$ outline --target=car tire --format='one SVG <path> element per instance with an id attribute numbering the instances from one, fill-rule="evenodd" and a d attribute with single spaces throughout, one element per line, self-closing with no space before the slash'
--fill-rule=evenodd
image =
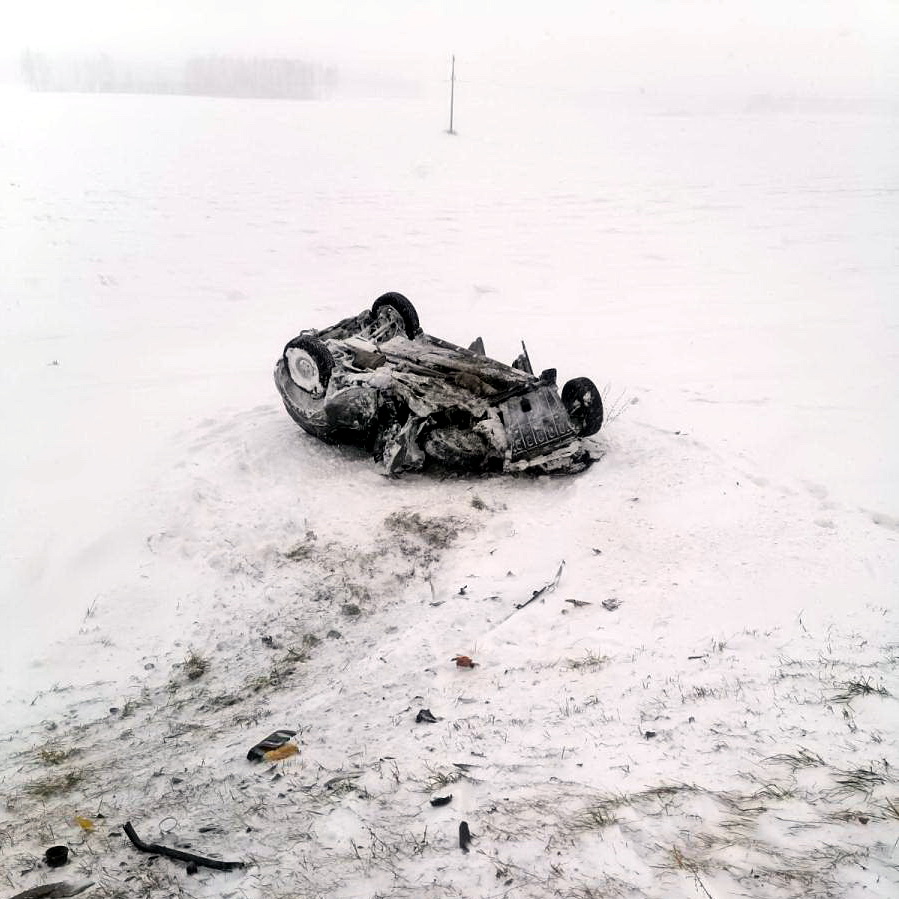
<path id="1" fill-rule="evenodd" d="M 284 363 L 291 381 L 299 388 L 314 395 L 324 393 L 329 383 L 334 363 L 332 355 L 323 342 L 311 336 L 300 336 L 291 340 L 285 347 L 283 355 Z"/>
<path id="2" fill-rule="evenodd" d="M 579 435 L 583 437 L 590 436 L 598 432 L 603 424 L 603 406 L 600 392 L 589 378 L 578 377 L 568 381 L 564 386 L 561 393 L 562 402 Z"/>
<path id="3" fill-rule="evenodd" d="M 414 338 L 421 330 L 418 314 L 413 305 L 406 297 L 399 293 L 391 292 L 382 295 L 375 300 L 371 309 L 372 317 L 375 322 L 383 318 L 393 321 L 396 325 L 396 331 L 387 337 L 381 337 L 382 341 L 388 339 L 397 333 L 401 327 L 407 337 Z"/>

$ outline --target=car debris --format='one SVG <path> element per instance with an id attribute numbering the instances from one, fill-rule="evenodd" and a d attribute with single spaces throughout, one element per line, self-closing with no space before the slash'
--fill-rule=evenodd
<path id="1" fill-rule="evenodd" d="M 260 761 L 266 758 L 266 754 L 271 751 L 283 746 L 288 740 L 296 735 L 296 731 L 287 729 L 281 729 L 274 732 L 253 746 L 247 753 L 247 759 L 251 761 Z"/>
<path id="2" fill-rule="evenodd" d="M 354 770 L 336 775 L 328 780 L 323 785 L 323 789 L 328 790 L 335 788 L 337 784 L 350 780 L 353 780 L 363 776 L 365 772 L 362 770 Z"/>
<path id="3" fill-rule="evenodd" d="M 62 881 L 49 883 L 30 888 L 14 895 L 9 899 L 65 899 L 80 894 L 95 885 L 94 881 L 75 883 Z"/>
<path id="4" fill-rule="evenodd" d="M 458 655 L 453 657 L 450 661 L 454 661 L 459 668 L 474 668 L 479 664 L 466 655 Z"/>
<path id="5" fill-rule="evenodd" d="M 287 743 L 282 746 L 265 752 L 263 757 L 266 762 L 276 762 L 285 760 L 299 754 L 300 750 L 296 744 L 292 743 Z"/>
<path id="6" fill-rule="evenodd" d="M 562 560 L 555 576 L 553 580 L 538 589 L 533 591 L 531 597 L 522 603 L 516 604 L 515 609 L 518 610 L 525 608 L 539 598 L 555 590 L 559 583 L 565 566 L 565 561 Z"/>
<path id="7" fill-rule="evenodd" d="M 55 845 L 48 848 L 45 852 L 45 862 L 50 867 L 60 867 L 68 863 L 69 848 L 64 845 Z"/>
<path id="8" fill-rule="evenodd" d="M 467 821 L 462 821 L 459 826 L 459 845 L 464 853 L 469 853 L 469 847 L 472 837 Z"/>
<path id="9" fill-rule="evenodd" d="M 594 383 L 583 376 L 567 382 L 559 393 L 553 367 L 535 375 L 525 346 L 511 366 L 486 357 L 480 337 L 467 349 L 423 332 L 415 306 L 403 295 L 393 292 L 378 297 L 370 308 L 326 328 L 305 330 L 288 342 L 276 364 L 274 378 L 287 412 L 302 429 L 328 443 L 360 445 L 382 462 L 388 475 L 395 476 L 433 464 L 449 469 L 479 472 L 575 473 L 586 469 L 599 455 L 585 440 L 600 430 L 603 420 L 602 398 Z"/>
<path id="10" fill-rule="evenodd" d="M 451 793 L 446 796 L 433 797 L 430 801 L 431 806 L 436 807 L 441 807 L 449 804 L 452 800 L 453 796 Z"/>
<path id="11" fill-rule="evenodd" d="M 123 827 L 124 832 L 135 847 L 142 852 L 159 855 L 186 862 L 195 866 L 203 866 L 217 870 L 228 871 L 245 867 L 245 863 L 241 861 L 225 861 L 203 857 L 189 852 L 156 844 L 148 844 L 140 840 L 131 823 L 127 822 Z"/>
<path id="12" fill-rule="evenodd" d="M 415 723 L 437 723 L 439 719 L 433 715 L 430 709 L 421 708 L 418 712 L 415 719 Z"/>
<path id="13" fill-rule="evenodd" d="M 76 815 L 73 820 L 85 833 L 91 833 L 95 831 L 96 826 L 93 820 L 84 816 Z"/>

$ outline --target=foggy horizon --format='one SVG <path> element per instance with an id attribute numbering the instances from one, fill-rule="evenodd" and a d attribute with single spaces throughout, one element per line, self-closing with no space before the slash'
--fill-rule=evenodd
<path id="1" fill-rule="evenodd" d="M 455 53 L 461 83 L 585 91 L 634 90 L 853 97 L 858 96 L 899 97 L 899 12 L 888 0 L 872 0 L 851 6 L 833 2 L 737 3 L 714 7 L 698 2 L 663 4 L 648 0 L 622 8 L 610 3 L 561 2 L 545 14 L 503 0 L 485 9 L 475 3 L 427 4 L 398 0 L 387 2 L 288 3 L 277 0 L 215 2 L 199 0 L 185 11 L 171 0 L 128 10 L 108 0 L 86 0 L 76 10 L 58 0 L 41 1 L 10 13 L 0 44 L 0 79 L 16 81 L 24 52 L 61 60 L 107 56 L 115 62 L 149 67 L 182 65 L 194 57 L 288 59 L 337 70 L 344 81 L 372 78 L 425 91 L 447 81 L 450 58 Z"/>

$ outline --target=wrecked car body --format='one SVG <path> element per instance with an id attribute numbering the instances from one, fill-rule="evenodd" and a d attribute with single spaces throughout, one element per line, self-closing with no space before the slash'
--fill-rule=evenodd
<path id="1" fill-rule="evenodd" d="M 387 293 L 378 298 L 371 308 L 322 330 L 308 329 L 287 343 L 273 374 L 287 412 L 305 431 L 327 442 L 359 445 L 372 453 L 392 476 L 434 464 L 447 468 L 468 471 L 572 473 L 585 469 L 593 458 L 585 440 L 602 426 L 603 411 L 600 393 L 589 378 L 575 378 L 558 391 L 555 368 L 534 375 L 525 349 L 511 366 L 486 357 L 480 338 L 467 349 L 424 333 L 413 305 L 400 293 Z"/>

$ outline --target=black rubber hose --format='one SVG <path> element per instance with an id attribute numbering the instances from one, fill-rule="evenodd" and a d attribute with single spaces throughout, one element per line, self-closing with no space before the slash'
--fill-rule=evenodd
<path id="1" fill-rule="evenodd" d="M 245 862 L 232 862 L 206 858 L 188 852 L 159 845 L 144 843 L 137 835 L 131 823 L 127 822 L 123 827 L 125 833 L 133 844 L 138 850 L 200 865 L 219 870 L 231 870 L 245 867 Z"/>

